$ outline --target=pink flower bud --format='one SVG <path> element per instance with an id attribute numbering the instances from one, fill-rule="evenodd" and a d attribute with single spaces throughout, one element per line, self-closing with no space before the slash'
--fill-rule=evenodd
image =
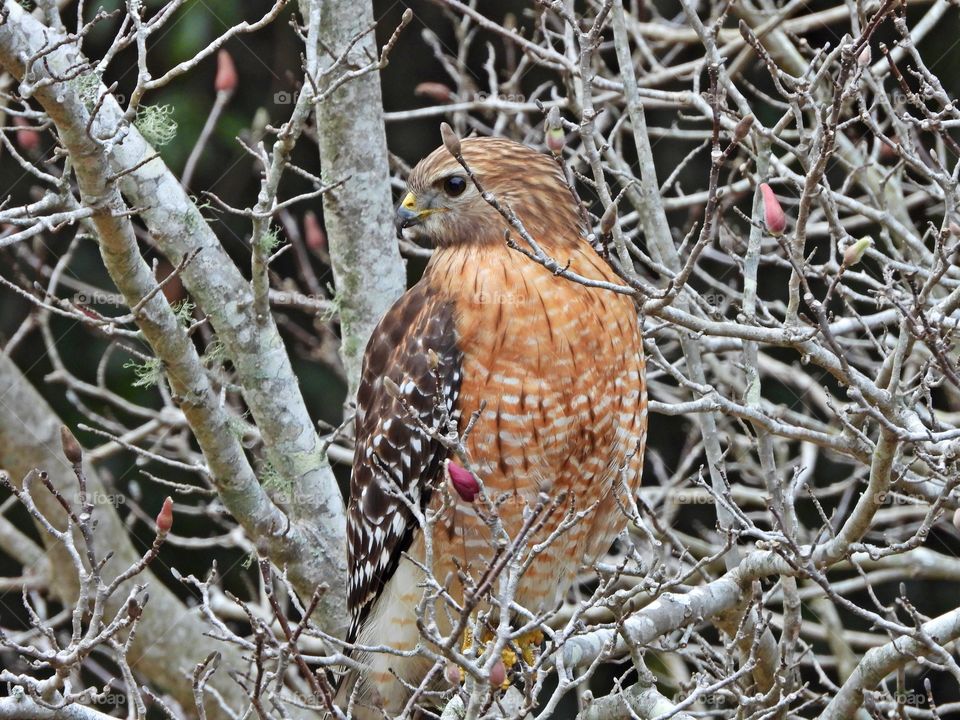
<path id="1" fill-rule="evenodd" d="M 545 142 L 549 150 L 555 155 L 559 156 L 562 152 L 566 143 L 566 137 L 562 125 L 559 109 L 555 105 L 548 113 L 545 123 Z"/>
<path id="2" fill-rule="evenodd" d="M 316 215 L 313 211 L 307 211 L 304 216 L 303 224 L 304 228 L 304 237 L 307 247 L 315 251 L 327 251 L 327 239 L 325 233 L 320 224 Z"/>
<path id="3" fill-rule="evenodd" d="M 33 152 L 39 147 L 40 141 L 40 136 L 38 132 L 34 130 L 27 120 L 20 116 L 14 116 L 14 124 L 19 128 L 16 132 L 16 140 L 20 148 L 26 152 Z"/>
<path id="4" fill-rule="evenodd" d="M 881 142 L 878 149 L 878 159 L 883 163 L 889 164 L 899 159 L 900 154 L 897 147 L 886 144 L 888 143 Z M 893 135 L 892 140 L 896 145 L 900 142 L 897 137 Z"/>
<path id="5" fill-rule="evenodd" d="M 735 126 L 733 131 L 732 142 L 737 143 L 741 142 L 747 135 L 755 122 L 755 118 L 753 114 L 748 114 L 741 119 Z"/>
<path id="6" fill-rule="evenodd" d="M 469 503 L 473 503 L 479 491 L 479 485 L 473 474 L 450 459 L 447 463 L 447 470 L 451 483 L 458 494 L 463 500 Z"/>
<path id="7" fill-rule="evenodd" d="M 450 685 L 455 687 L 460 685 L 463 679 L 463 670 L 452 662 L 448 662 L 445 667 L 445 678 Z"/>
<path id="8" fill-rule="evenodd" d="M 450 102 L 453 98 L 453 93 L 450 87 L 442 83 L 436 82 L 421 82 L 414 89 L 414 94 L 419 97 L 425 97 L 436 102 L 445 104 Z"/>
<path id="9" fill-rule="evenodd" d="M 217 60 L 217 69 L 214 86 L 217 92 L 232 92 L 236 87 L 238 83 L 238 74 L 233 60 L 228 51 L 222 49 L 218 51 Z"/>
<path id="10" fill-rule="evenodd" d="M 502 659 L 498 659 L 491 669 L 489 678 L 490 680 L 491 686 L 495 688 L 503 686 L 506 680 L 506 669 Z"/>
<path id="11" fill-rule="evenodd" d="M 159 533 L 165 534 L 169 532 L 172 527 L 173 519 L 173 507 L 172 498 L 168 496 L 164 501 L 161 510 L 156 518 L 156 526 Z"/>
<path id="12" fill-rule="evenodd" d="M 771 187 L 766 183 L 761 183 L 760 188 L 763 197 L 764 215 L 764 221 L 767 231 L 772 235 L 779 237 L 784 233 L 786 226 L 786 217 L 777 197 Z"/>
<path id="13" fill-rule="evenodd" d="M 559 155 L 562 153 L 566 143 L 566 136 L 561 128 L 548 129 L 545 134 L 545 141 L 548 149 L 555 155 Z"/>

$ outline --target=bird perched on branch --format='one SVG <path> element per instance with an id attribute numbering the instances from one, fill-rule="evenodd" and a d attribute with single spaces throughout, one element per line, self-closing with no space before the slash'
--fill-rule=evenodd
<path id="1" fill-rule="evenodd" d="M 351 671 L 341 684 L 338 700 L 343 706 L 353 693 L 355 718 L 380 717 L 400 712 L 433 663 L 410 652 L 422 641 L 418 621 L 445 636 L 458 628 L 458 611 L 478 613 L 491 603 L 475 598 L 494 561 L 522 531 L 528 533 L 525 552 L 554 534 L 515 583 L 514 602 L 533 613 L 551 610 L 567 592 L 580 568 L 595 561 L 626 526 L 630 497 L 639 485 L 647 418 L 644 364 L 638 318 L 631 297 L 595 285 L 619 282 L 611 266 L 590 246 L 575 196 L 554 159 L 515 142 L 491 138 L 459 139 L 445 126 L 445 144 L 415 166 L 397 214 L 397 228 L 436 246 L 423 277 L 386 314 L 369 339 L 357 398 L 356 445 L 348 511 L 349 605 L 353 621 L 348 640 L 362 646 L 388 646 L 404 654 L 354 652 L 367 671 Z M 559 276 L 532 257 L 524 232 L 543 252 L 582 281 Z M 422 521 L 435 512 L 428 538 Z M 428 587 L 426 567 L 438 584 Z"/>

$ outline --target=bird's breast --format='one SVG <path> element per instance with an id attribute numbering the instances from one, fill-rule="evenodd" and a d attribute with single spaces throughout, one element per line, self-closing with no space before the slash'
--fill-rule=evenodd
<path id="1" fill-rule="evenodd" d="M 580 510 L 605 503 L 606 513 L 616 504 L 606 501 L 619 477 L 626 477 L 628 487 L 638 482 L 639 466 L 628 458 L 638 447 L 645 421 L 642 354 L 637 316 L 631 299 L 607 290 L 591 288 L 557 276 L 517 252 L 504 248 L 480 249 L 459 250 L 433 268 L 447 281 L 446 290 L 454 299 L 458 344 L 464 358 L 459 402 L 461 433 L 477 415 L 465 441 L 470 463 L 478 471 L 491 495 L 508 497 L 501 510 L 507 530 L 516 533 L 523 521 L 523 510 L 532 506 L 543 491 L 553 498 L 566 493 Z M 455 509 L 451 525 L 460 535 L 463 557 L 475 557 L 490 547 L 486 529 L 468 506 Z M 587 246 L 568 257 L 555 256 L 561 264 L 569 260 L 571 270 L 592 279 L 616 281 L 611 268 Z M 584 552 L 582 539 L 573 538 L 569 552 Z"/>

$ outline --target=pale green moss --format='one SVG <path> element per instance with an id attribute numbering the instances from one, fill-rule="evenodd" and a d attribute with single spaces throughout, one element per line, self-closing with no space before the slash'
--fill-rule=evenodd
<path id="1" fill-rule="evenodd" d="M 152 387 L 158 385 L 163 376 L 162 364 L 160 358 L 151 358 L 141 363 L 131 360 L 124 364 L 124 368 L 133 370 L 135 378 L 132 384 L 135 387 Z"/>
<path id="2" fill-rule="evenodd" d="M 155 147 L 161 147 L 172 141 L 176 136 L 178 126 L 172 116 L 174 111 L 171 105 L 156 105 L 152 106 L 143 106 L 139 109 L 135 123 L 137 128 L 148 142 Z"/>

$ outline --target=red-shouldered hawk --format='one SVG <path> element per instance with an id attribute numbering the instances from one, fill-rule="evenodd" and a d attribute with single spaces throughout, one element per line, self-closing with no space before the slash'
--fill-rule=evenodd
<path id="1" fill-rule="evenodd" d="M 499 509 L 503 526 L 512 538 L 522 527 L 524 510 L 535 505 L 542 490 L 554 497 L 567 492 L 577 511 L 593 508 L 572 530 L 559 537 L 534 561 L 517 588 L 515 602 L 533 612 L 549 610 L 566 594 L 578 570 L 606 551 L 627 522 L 622 493 L 634 493 L 640 482 L 647 409 L 641 331 L 631 297 L 559 277 L 505 243 L 507 222 L 482 196 L 454 158 L 443 146 L 419 163 L 409 176 L 409 191 L 397 212 L 398 231 L 407 228 L 436 247 L 422 278 L 386 314 L 369 340 L 357 399 L 356 446 L 348 509 L 349 605 L 353 622 L 348 640 L 367 646 L 385 644 L 404 652 L 418 645 L 417 608 L 423 597 L 422 572 L 410 558 L 425 558 L 423 534 L 411 508 L 439 509 L 445 460 L 474 467 L 491 498 L 509 496 Z M 495 138 L 463 139 L 461 154 L 484 188 L 514 211 L 530 234 L 549 255 L 571 271 L 591 279 L 618 282 L 615 273 L 590 245 L 575 200 L 554 160 L 518 143 Z M 490 530 L 466 495 L 450 505 L 433 532 L 433 575 L 442 583 L 452 577 L 451 593 L 459 602 L 464 594 L 456 573 L 460 568 L 477 579 L 490 564 L 494 550 Z M 343 704 L 356 686 L 356 718 L 398 714 L 410 696 L 402 681 L 416 687 L 432 664 L 423 658 L 370 652 L 355 657 L 370 670 L 348 674 L 337 699 Z M 475 412 L 479 415 L 465 440 L 467 458 L 455 458 L 427 428 L 447 432 L 441 420 L 452 417 L 461 434 Z M 570 507 L 555 512 L 533 540 L 544 540 Z M 448 615 L 441 609 L 435 614 L 440 625 Z"/>

